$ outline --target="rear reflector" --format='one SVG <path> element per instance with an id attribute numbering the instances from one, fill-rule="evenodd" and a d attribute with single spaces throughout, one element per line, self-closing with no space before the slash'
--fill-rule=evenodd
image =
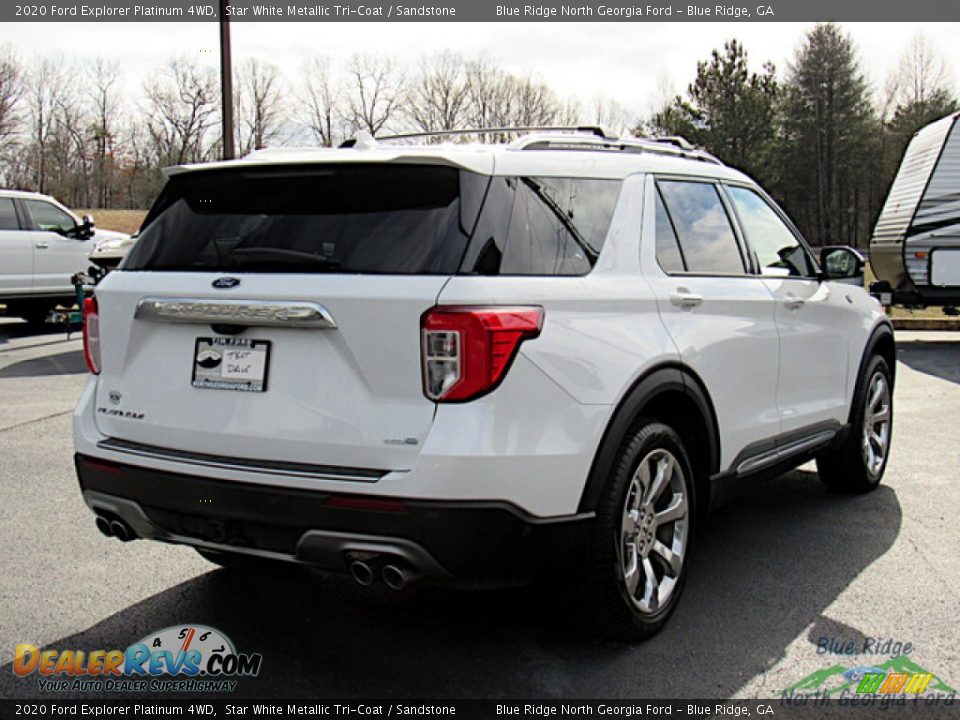
<path id="1" fill-rule="evenodd" d="M 83 347 L 85 363 L 89 371 L 93 374 L 99 374 L 101 369 L 101 356 L 99 322 L 98 304 L 95 296 L 86 298 L 83 305 Z"/>
<path id="2" fill-rule="evenodd" d="M 439 402 L 460 402 L 476 398 L 495 389 L 504 377 L 522 342 L 539 336 L 545 315 L 541 307 L 484 307 L 438 306 L 425 313 L 422 319 L 422 353 L 424 392 L 429 399 Z"/>
<path id="3" fill-rule="evenodd" d="M 81 459 L 84 464 L 92 469 L 109 474 L 118 475 L 122 475 L 123 471 L 122 467 L 105 461 L 96 460 L 88 457 L 82 457 Z"/>

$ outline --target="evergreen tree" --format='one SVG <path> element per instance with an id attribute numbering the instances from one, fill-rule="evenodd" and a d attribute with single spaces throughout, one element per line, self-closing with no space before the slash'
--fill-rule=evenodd
<path id="1" fill-rule="evenodd" d="M 860 69 L 853 43 L 835 24 L 819 24 L 808 33 L 790 66 L 782 104 L 782 136 L 778 152 L 780 178 L 775 191 L 811 242 L 818 245 L 835 244 L 866 245 L 879 204 L 873 180 L 876 174 L 883 172 L 882 155 L 879 151 L 882 125 L 871 104 L 869 87 Z"/>
<path id="2" fill-rule="evenodd" d="M 713 50 L 710 60 L 698 62 L 696 79 L 688 88 L 686 97 L 678 96 L 653 117 L 655 131 L 670 135 L 682 135 L 693 143 L 704 147 L 726 163 L 741 169 L 763 181 L 770 180 L 769 154 L 775 134 L 775 114 L 779 90 L 773 66 L 767 62 L 760 73 L 750 73 L 747 54 L 742 44 L 734 39 L 724 44 L 723 51 Z"/>

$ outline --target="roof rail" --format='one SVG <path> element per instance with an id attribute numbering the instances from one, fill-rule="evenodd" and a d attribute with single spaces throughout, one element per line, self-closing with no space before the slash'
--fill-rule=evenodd
<path id="1" fill-rule="evenodd" d="M 719 164 L 723 164 L 714 155 L 697 148 L 682 136 L 639 137 L 617 137 L 599 126 L 584 125 L 580 126 L 537 126 L 476 128 L 415 132 L 382 136 L 374 138 L 365 132 L 358 132 L 357 136 L 341 143 L 339 147 L 364 149 L 375 146 L 379 142 L 424 138 L 449 137 L 468 135 L 500 135 L 522 133 L 528 134 L 513 142 L 510 147 L 521 150 L 540 150 L 549 149 L 572 150 L 606 150 L 628 152 L 645 152 L 699 160 Z"/>
<path id="2" fill-rule="evenodd" d="M 587 137 L 581 138 L 534 137 L 524 138 L 515 143 L 515 147 L 522 150 L 545 150 L 549 149 L 566 150 L 604 150 L 639 153 L 644 152 L 698 160 L 718 164 L 724 164 L 709 152 L 697 148 L 681 136 L 607 138 L 603 139 Z"/>
<path id="3" fill-rule="evenodd" d="M 615 139 L 615 136 L 611 135 L 603 128 L 599 126 L 581 125 L 583 126 L 531 126 L 509 127 L 493 127 L 462 129 L 416 132 L 379 136 L 374 138 L 377 142 L 436 137 L 449 137 L 465 135 L 501 135 L 513 133 L 552 132 L 582 133 L 601 138 L 610 139 Z M 357 144 L 358 138 L 349 138 L 340 144 L 339 148 L 351 148 Z"/>

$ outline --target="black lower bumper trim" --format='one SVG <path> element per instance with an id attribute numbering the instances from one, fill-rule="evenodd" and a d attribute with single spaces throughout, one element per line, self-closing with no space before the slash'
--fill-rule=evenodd
<path id="1" fill-rule="evenodd" d="M 465 579 L 523 578 L 562 570 L 587 542 L 593 519 L 593 513 L 545 519 L 531 516 L 510 503 L 491 501 L 441 501 L 340 494 L 218 480 L 115 463 L 77 454 L 75 459 L 81 490 L 136 503 L 150 522 L 170 535 L 228 547 L 295 556 L 301 539 L 311 531 L 403 539 L 425 550 L 449 576 Z"/>

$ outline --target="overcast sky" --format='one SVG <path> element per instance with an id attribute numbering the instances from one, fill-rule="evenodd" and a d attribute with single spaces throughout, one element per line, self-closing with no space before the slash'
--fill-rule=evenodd
<path id="1" fill-rule="evenodd" d="M 573 96 L 589 107 L 599 95 L 614 98 L 636 115 L 647 115 L 669 84 L 675 92 L 683 90 L 695 74 L 695 63 L 732 36 L 744 41 L 754 68 L 771 59 L 782 74 L 811 23 L 726 22 L 722 23 L 408 23 L 239 22 L 231 26 L 235 61 L 253 55 L 280 65 L 288 79 L 295 79 L 303 61 L 321 53 L 342 60 L 356 52 L 387 53 L 412 66 L 422 54 L 447 49 L 471 55 L 486 51 L 512 72 L 536 75 L 563 96 Z M 214 65 L 217 61 L 218 24 L 214 23 L 7 23 L 0 27 L 0 43 L 11 43 L 27 58 L 39 52 L 72 58 L 102 55 L 121 62 L 128 88 L 137 92 L 144 78 L 171 55 L 191 56 Z M 915 35 L 924 34 L 949 63 L 955 80 L 960 73 L 960 23 L 847 23 L 842 25 L 852 36 L 860 52 L 864 70 L 875 87 L 881 88 L 907 42 Z"/>

